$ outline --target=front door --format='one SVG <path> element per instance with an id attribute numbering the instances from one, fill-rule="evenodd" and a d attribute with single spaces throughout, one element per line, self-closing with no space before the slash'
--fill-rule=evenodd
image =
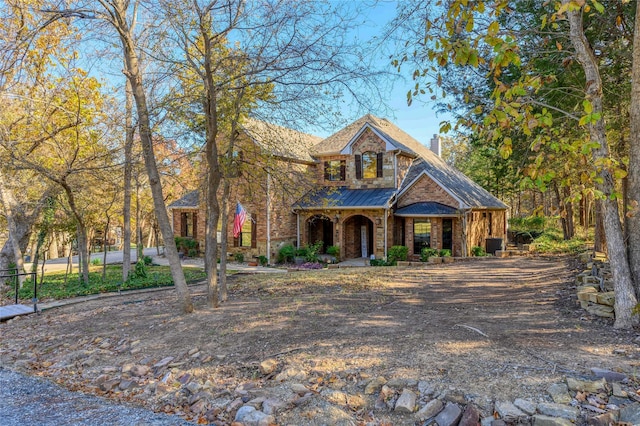
<path id="1" fill-rule="evenodd" d="M 367 251 L 368 246 L 367 242 L 368 238 L 367 233 L 368 235 L 367 226 L 362 224 L 361 229 L 361 257 L 365 257 L 364 258 L 368 257 L 368 249 Z"/>
<path id="2" fill-rule="evenodd" d="M 453 219 L 443 219 L 442 226 L 442 248 L 445 249 L 451 250 L 453 255 Z"/>

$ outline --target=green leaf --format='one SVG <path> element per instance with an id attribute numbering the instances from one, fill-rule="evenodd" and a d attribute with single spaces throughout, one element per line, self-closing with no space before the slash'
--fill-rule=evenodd
<path id="1" fill-rule="evenodd" d="M 605 9 L 603 5 L 596 0 L 592 0 L 592 3 L 595 8 L 599 13 L 603 13 Z"/>
<path id="2" fill-rule="evenodd" d="M 583 104 L 583 108 L 585 113 L 587 114 L 591 114 L 593 111 L 593 107 L 590 101 L 589 101 L 585 99 L 582 104 Z"/>

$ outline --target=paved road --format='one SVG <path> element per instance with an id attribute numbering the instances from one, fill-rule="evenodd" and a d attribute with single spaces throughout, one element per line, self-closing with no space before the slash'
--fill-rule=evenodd
<path id="1" fill-rule="evenodd" d="M 129 405 L 119 404 L 97 397 L 84 394 L 80 392 L 72 392 L 45 380 L 32 377 L 0 367 L 0 425 L 5 426 L 13 426 L 36 425 L 44 426 L 81 425 L 130 425 L 145 426 L 194 425 L 178 417 L 156 413 L 145 409 Z"/>
<path id="2" fill-rule="evenodd" d="M 64 271 L 66 268 L 68 260 L 65 256 L 61 258 L 49 259 L 45 262 L 45 272 L 60 271 Z M 111 251 L 107 253 L 107 258 L 106 263 L 109 264 L 122 263 L 123 257 L 123 251 Z M 157 256 L 158 252 L 156 248 L 147 248 L 143 249 L 143 255 L 152 257 Z M 94 253 L 90 256 L 91 260 L 98 259 L 101 263 L 104 257 L 104 253 Z M 132 263 L 137 262 L 137 251 L 132 249 L 131 256 Z M 75 269 L 77 270 L 78 256 L 73 256 L 72 261 Z M 29 271 L 31 270 L 31 263 L 25 264 L 25 269 Z M 42 270 L 38 267 L 38 274 Z"/>

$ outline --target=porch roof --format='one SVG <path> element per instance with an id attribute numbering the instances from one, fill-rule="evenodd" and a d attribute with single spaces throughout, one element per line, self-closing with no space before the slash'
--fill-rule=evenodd
<path id="1" fill-rule="evenodd" d="M 340 209 L 371 208 L 385 208 L 389 207 L 391 199 L 395 194 L 396 188 L 368 189 L 351 189 L 344 187 L 325 187 L 318 190 L 311 191 L 296 203 L 295 207 L 302 209 Z"/>
<path id="2" fill-rule="evenodd" d="M 445 216 L 456 216 L 458 211 L 454 208 L 437 202 L 418 202 L 396 210 L 394 214 L 396 216 L 410 217 L 431 216 L 436 216 L 440 217 Z"/>

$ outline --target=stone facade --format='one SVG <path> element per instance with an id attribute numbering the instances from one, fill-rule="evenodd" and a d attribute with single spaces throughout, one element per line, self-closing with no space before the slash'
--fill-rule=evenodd
<path id="1" fill-rule="evenodd" d="M 427 202 L 425 201 L 436 202 L 449 206 L 457 207 L 460 203 L 444 189 L 434 182 L 432 179 L 425 175 L 422 175 L 410 188 L 407 192 L 400 196 L 397 204 L 399 208 L 404 207 L 419 202 Z"/>

